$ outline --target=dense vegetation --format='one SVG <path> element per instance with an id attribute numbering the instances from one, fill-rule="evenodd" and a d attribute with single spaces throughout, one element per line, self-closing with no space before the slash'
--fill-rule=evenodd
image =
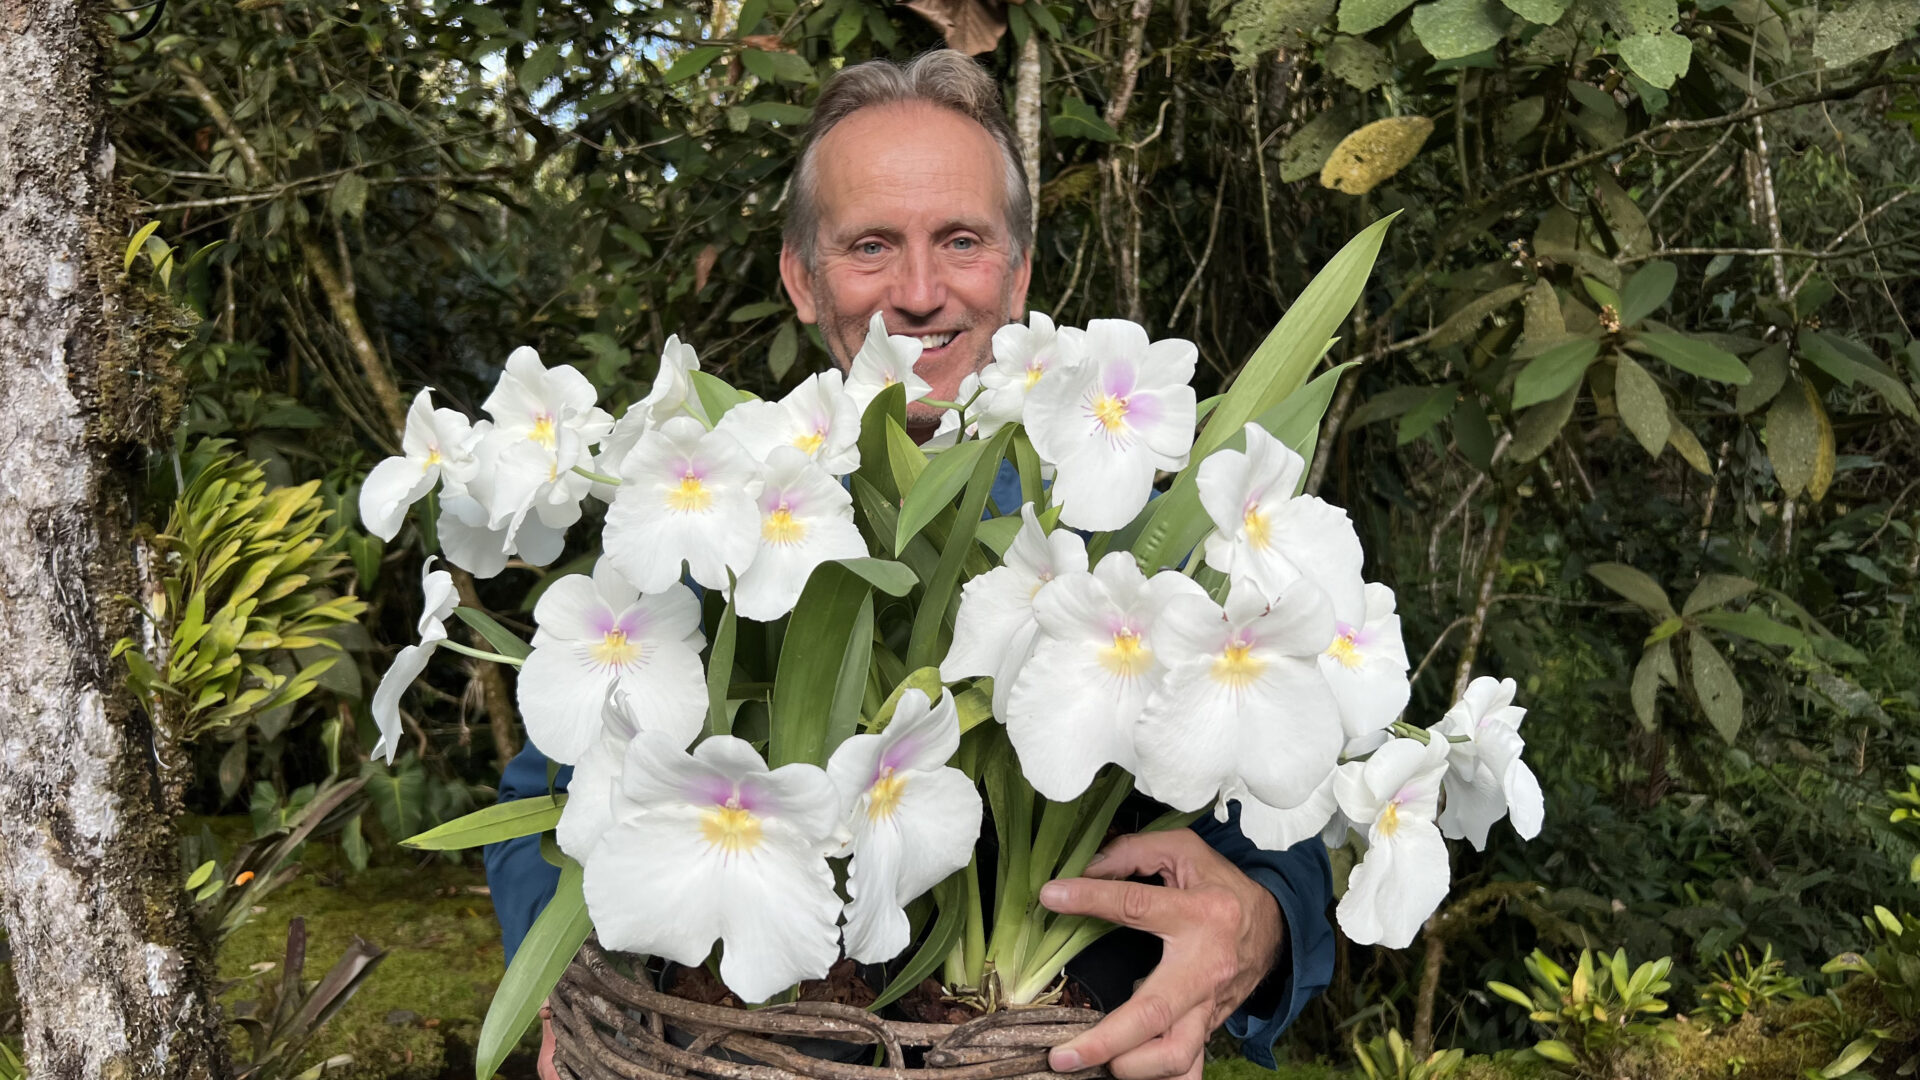
<path id="1" fill-rule="evenodd" d="M 1920 749 L 1920 632 L 1908 617 L 1920 568 L 1920 347 L 1909 320 L 1920 307 L 1920 11 L 1908 0 L 1138 0 L 1123 4 L 725 0 L 699 3 L 175 3 L 150 37 L 119 45 L 113 75 L 121 170 L 155 227 L 132 240 L 129 272 L 179 302 L 178 353 L 152 360 L 179 451 L 151 464 L 147 520 L 186 567 L 162 621 L 202 664 L 135 672 L 144 692 L 191 704 L 192 807 L 207 815 L 249 814 L 258 833 L 294 825 L 338 848 L 335 881 L 414 861 L 394 840 L 484 801 L 517 737 L 508 683 L 443 662 L 410 700 L 409 744 L 394 768 L 371 761 L 366 695 L 414 618 L 423 534 L 397 559 L 356 530 L 351 497 L 370 463 L 394 449 L 404 397 L 425 384 L 470 414 L 513 345 L 577 364 L 618 403 L 639 396 L 667 334 L 679 333 L 734 382 L 771 392 L 827 362 L 780 294 L 774 259 L 793 147 L 817 84 L 843 62 L 911 53 L 1007 23 L 984 61 L 1037 104 L 1041 209 L 1032 305 L 1066 322 L 1120 314 L 1197 342 L 1215 385 L 1247 355 L 1322 261 L 1366 222 L 1399 211 L 1368 296 L 1328 362 L 1356 362 L 1334 403 L 1310 484 L 1351 511 L 1370 547 L 1369 575 L 1396 587 L 1418 673 L 1413 708 L 1435 715 L 1468 669 L 1521 680 L 1530 758 L 1547 791 L 1547 830 L 1529 845 L 1500 829 L 1487 851 L 1457 857 L 1455 902 L 1405 954 L 1343 946 L 1333 988 L 1297 1025 L 1293 1053 L 1412 1076 L 1386 1032 L 1482 1054 L 1534 1046 L 1535 1068 L 1787 1076 L 1864 1046 L 1856 1065 L 1890 1075 L 1912 1052 L 1920 971 L 1908 867 L 1920 846 L 1889 814 Z M 186 843 L 210 930 L 231 933 L 279 878 L 206 833 Z M 207 565 L 227 531 L 286 545 L 285 593 Z M 238 519 L 209 510 L 207 484 L 255 482 L 208 439 L 226 440 L 285 492 Z M 1606 958 L 1622 947 L 1635 965 L 1664 957 L 1662 1012 L 1621 1008 Z M 1511 984 L 1534 1021 L 1487 983 Z"/>

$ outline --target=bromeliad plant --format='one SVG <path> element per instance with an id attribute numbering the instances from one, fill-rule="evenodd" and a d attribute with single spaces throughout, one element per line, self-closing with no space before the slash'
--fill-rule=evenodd
<path id="1" fill-rule="evenodd" d="M 743 1001 L 776 1000 L 844 957 L 896 966 L 877 1006 L 942 971 L 949 992 L 992 1009 L 1048 999 L 1068 961 L 1111 927 L 1040 907 L 1040 885 L 1084 870 L 1131 789 L 1168 805 L 1161 827 L 1238 807 L 1248 837 L 1275 850 L 1321 833 L 1337 844 L 1357 832 L 1367 844 L 1337 915 L 1355 941 L 1404 947 L 1448 890 L 1447 835 L 1479 844 L 1510 809 L 1523 836 L 1540 827 L 1540 789 L 1522 760 L 1513 682 L 1480 679 L 1435 728 L 1403 724 L 1409 667 L 1391 589 L 1362 580 L 1362 547 L 1345 512 L 1298 491 L 1339 368 L 1306 380 L 1359 295 L 1387 223 L 1380 221 L 1340 252 L 1219 399 L 1195 401 L 1196 347 L 1115 319 L 1058 328 L 1042 314 L 995 334 L 993 363 L 949 402 L 931 402 L 912 368 L 922 345 L 874 320 L 850 371 L 815 374 L 779 402 L 757 400 L 700 371 L 693 348 L 670 339 L 650 394 L 615 422 L 581 374 L 516 350 L 478 422 L 416 399 L 400 456 L 375 468 L 360 497 L 368 531 L 392 539 L 412 506 L 437 485 L 440 552 L 477 576 L 556 559 L 588 496 L 608 503 L 596 569 L 551 581 L 536 603 L 530 644 L 457 602 L 444 572 L 428 569 L 420 643 L 404 649 L 374 701 L 385 754 L 398 742 L 400 695 L 440 647 L 518 666 L 520 706 L 531 742 L 574 771 L 567 796 L 496 806 L 413 839 L 414 846 L 450 849 L 551 830 L 566 859 L 557 894 L 516 956 L 483 1031 L 478 1066 L 488 1076 L 591 929 L 606 947 L 698 965 L 719 946 L 718 975 Z M 945 411 L 926 448 L 908 436 L 906 405 L 917 400 Z M 449 642 L 442 622 L 453 612 L 483 630 L 497 654 Z M 989 810 L 996 843 L 991 867 L 976 856 Z"/>

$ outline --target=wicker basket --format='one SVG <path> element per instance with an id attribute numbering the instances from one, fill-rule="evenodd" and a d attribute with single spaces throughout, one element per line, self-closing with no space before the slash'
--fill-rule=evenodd
<path id="1" fill-rule="evenodd" d="M 589 938 L 551 995 L 556 1069 L 565 1080 L 930 1080 L 1085 1080 L 1108 1075 L 1103 1068 L 1058 1075 L 1047 1066 L 1047 1049 L 1074 1037 L 1102 1016 L 1088 1009 L 1049 1007 L 995 1012 L 960 1025 L 914 1023 L 888 1020 L 856 1007 L 823 1002 L 802 1002 L 751 1011 L 699 1003 L 664 994 L 615 970 L 596 940 Z M 802 1049 L 806 1041 L 884 1046 L 885 1066 L 851 1064 L 815 1056 Z M 692 1036 L 685 1049 L 670 1038 L 668 1027 Z M 921 1051 L 910 1068 L 908 1048 Z"/>

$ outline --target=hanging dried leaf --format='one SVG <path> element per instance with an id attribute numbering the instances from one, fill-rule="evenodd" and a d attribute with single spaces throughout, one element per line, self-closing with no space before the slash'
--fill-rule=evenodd
<path id="1" fill-rule="evenodd" d="M 968 55 L 977 55 L 990 52 L 996 47 L 1007 25 L 1004 5 L 993 0 L 909 0 L 903 6 L 919 14 L 939 31 L 950 48 Z"/>
<path id="2" fill-rule="evenodd" d="M 1335 147 L 1321 171 L 1320 182 L 1322 186 L 1353 195 L 1365 193 L 1391 177 L 1413 160 L 1433 130 L 1433 122 L 1425 117 L 1410 116 L 1383 119 L 1369 124 L 1350 134 Z"/>

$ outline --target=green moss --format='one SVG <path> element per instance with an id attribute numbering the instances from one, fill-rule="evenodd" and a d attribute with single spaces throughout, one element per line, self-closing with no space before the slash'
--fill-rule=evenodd
<path id="1" fill-rule="evenodd" d="M 387 951 L 386 957 L 354 998 L 332 1020 L 304 1054 L 301 1067 L 345 1053 L 353 1057 L 352 1067 L 327 1073 L 332 1080 L 419 1080 L 468 1072 L 481 1021 L 504 966 L 498 925 L 479 869 L 434 862 L 424 867 L 376 867 L 360 873 L 337 874 L 311 869 L 269 897 L 264 909 L 227 941 L 220 952 L 220 976 L 237 981 L 222 997 L 226 1007 L 259 996 L 260 980 L 277 980 L 290 919 L 303 916 L 308 934 L 306 977 L 309 982 L 322 977 L 357 934 Z M 252 967 L 272 962 L 274 968 L 255 975 Z"/>
<path id="2" fill-rule="evenodd" d="M 1204 1080 L 1355 1080 L 1359 1074 L 1325 1064 L 1281 1062 L 1277 1070 L 1268 1070 L 1241 1057 L 1210 1062 L 1205 1067 Z"/>

